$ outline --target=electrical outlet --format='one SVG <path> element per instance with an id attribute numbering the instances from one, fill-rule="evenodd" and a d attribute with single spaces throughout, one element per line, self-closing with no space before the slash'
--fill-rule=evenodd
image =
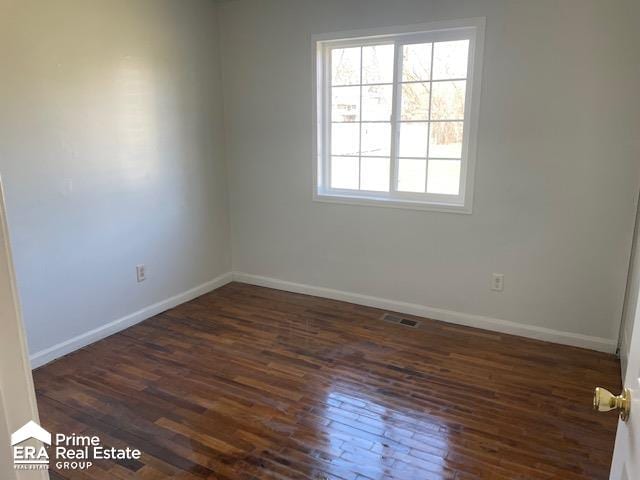
<path id="1" fill-rule="evenodd" d="M 144 281 L 146 278 L 146 270 L 145 265 L 141 264 L 136 266 L 137 281 L 140 282 Z"/>
<path id="2" fill-rule="evenodd" d="M 504 287 L 504 274 L 497 273 L 493 273 L 492 279 L 491 290 L 496 291 L 503 291 Z"/>

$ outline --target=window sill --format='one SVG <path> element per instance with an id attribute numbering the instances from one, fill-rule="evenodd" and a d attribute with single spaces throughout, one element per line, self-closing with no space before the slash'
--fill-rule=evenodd
<path id="1" fill-rule="evenodd" d="M 471 206 L 456 204 L 445 203 L 412 201 L 363 196 L 320 193 L 315 193 L 313 197 L 314 202 L 354 205 L 417 210 L 451 213 L 466 214 L 472 214 L 472 210 Z"/>

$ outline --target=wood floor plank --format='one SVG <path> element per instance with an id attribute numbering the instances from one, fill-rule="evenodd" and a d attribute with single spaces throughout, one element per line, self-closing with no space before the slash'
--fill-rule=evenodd
<path id="1" fill-rule="evenodd" d="M 381 321 L 384 311 L 337 301 L 232 283 L 35 370 L 34 375 L 42 425 L 53 432 L 99 435 L 107 446 L 140 448 L 144 454 L 138 462 L 99 461 L 87 472 L 52 468 L 51 479 L 214 479 L 243 480 L 266 479 L 334 479 L 351 480 L 396 479 L 607 479 L 617 421 L 614 413 L 598 415 L 591 410 L 591 392 L 595 385 L 619 391 L 619 361 L 611 355 L 422 319 L 421 328 L 413 329 Z"/>

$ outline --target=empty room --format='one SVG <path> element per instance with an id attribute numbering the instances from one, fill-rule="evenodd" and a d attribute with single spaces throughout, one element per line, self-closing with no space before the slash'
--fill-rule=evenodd
<path id="1" fill-rule="evenodd" d="M 640 82 L 639 1 L 623 0 L 0 0 L 0 480 L 421 480 L 640 479 L 640 213 Z"/>

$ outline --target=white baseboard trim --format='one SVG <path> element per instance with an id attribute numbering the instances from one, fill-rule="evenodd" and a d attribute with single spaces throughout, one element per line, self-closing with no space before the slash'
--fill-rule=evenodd
<path id="1" fill-rule="evenodd" d="M 135 312 L 53 346 L 30 355 L 32 369 L 36 368 L 83 347 L 127 328 L 160 313 L 225 285 L 233 280 L 233 272 L 228 272 L 201 285 L 146 307 Z"/>
<path id="2" fill-rule="evenodd" d="M 515 322 L 453 311 L 421 305 L 326 288 L 292 282 L 240 272 L 233 272 L 234 281 L 292 292 L 305 294 L 347 302 L 412 315 L 429 318 L 455 324 L 467 326 L 540 340 L 599 351 L 609 353 L 615 353 L 617 346 L 617 340 L 561 331 L 537 326 L 520 324 Z"/>

